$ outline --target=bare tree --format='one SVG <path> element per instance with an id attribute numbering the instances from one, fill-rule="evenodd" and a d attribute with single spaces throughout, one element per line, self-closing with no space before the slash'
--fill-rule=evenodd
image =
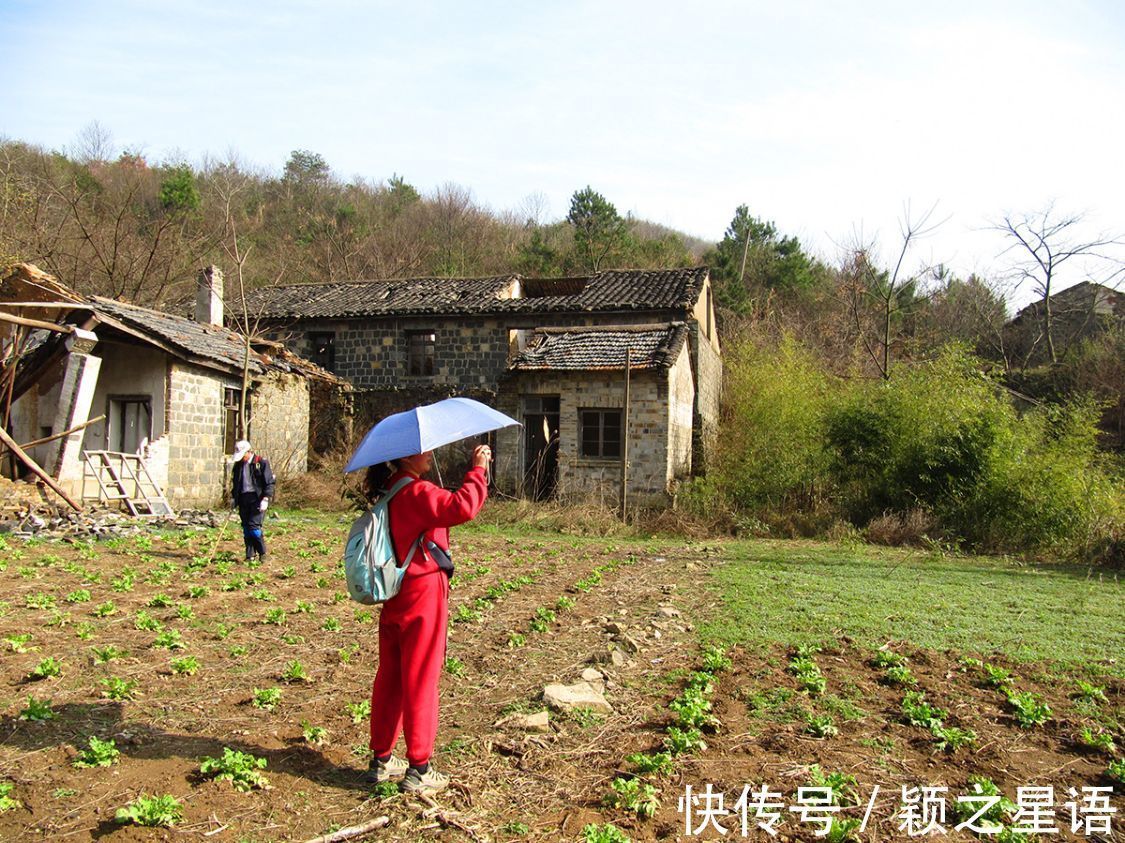
<path id="1" fill-rule="evenodd" d="M 874 243 L 858 241 L 853 245 L 841 271 L 841 297 L 851 316 L 856 335 L 865 353 L 875 365 L 883 380 L 891 378 L 892 350 L 900 341 L 899 329 L 905 316 L 912 308 L 919 296 L 926 278 L 933 273 L 933 267 L 923 263 L 912 271 L 906 269 L 907 258 L 917 242 L 935 231 L 944 221 L 932 222 L 936 204 L 918 218 L 912 218 L 909 208 L 905 209 L 900 224 L 900 247 L 892 270 L 880 269 L 876 262 Z"/>
<path id="2" fill-rule="evenodd" d="M 1061 274 L 1075 264 L 1088 281 L 1112 287 L 1125 271 L 1125 263 L 1114 252 L 1125 244 L 1121 235 L 1100 234 L 1089 238 L 1079 236 L 1086 217 L 1082 214 L 1058 214 L 1051 202 L 1043 210 L 1019 215 L 1009 214 L 991 226 L 1010 242 L 1000 255 L 1011 255 L 1014 288 L 1029 284 L 1041 301 L 1038 311 L 1039 333 L 1032 347 L 1041 339 L 1045 342 L 1051 364 L 1058 362 L 1052 296 L 1057 293 Z"/>

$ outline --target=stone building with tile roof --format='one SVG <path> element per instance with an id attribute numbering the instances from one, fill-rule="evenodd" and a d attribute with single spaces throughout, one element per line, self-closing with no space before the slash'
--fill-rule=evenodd
<path id="1" fill-rule="evenodd" d="M 53 288 L 27 283 L 33 267 L 0 282 L 0 312 L 25 315 L 30 309 L 59 327 L 27 336 L 18 356 L 11 431 L 19 442 L 32 442 L 84 424 L 75 434 L 31 447 L 30 456 L 76 497 L 97 498 L 101 490 L 84 455 L 95 452 L 138 455 L 173 507 L 210 506 L 225 497 L 226 478 L 237 429 L 244 366 L 249 375 L 249 436 L 257 451 L 268 456 L 279 474 L 294 475 L 306 471 L 310 437 L 318 414 L 310 414 L 310 395 L 318 394 L 326 401 L 348 385 L 337 377 L 275 343 L 254 343 L 248 348 L 244 336 L 222 325 L 221 272 L 203 274 L 197 320 L 104 298 L 79 296 L 52 281 Z M 32 307 L 28 301 L 38 288 L 42 293 Z"/>
<path id="2" fill-rule="evenodd" d="M 497 437 L 496 483 L 503 491 L 537 497 L 584 495 L 596 488 L 606 501 L 620 495 L 623 454 L 628 441 L 627 487 L 634 500 L 665 498 L 677 480 L 702 471 L 718 420 L 722 367 L 710 276 L 706 267 L 660 270 L 608 270 L 584 277 L 541 279 L 513 275 L 484 278 L 419 278 L 278 286 L 249 293 L 245 310 L 276 340 L 354 384 L 364 426 L 397 411 L 455 394 L 469 395 L 502 409 L 525 423 L 522 433 L 504 432 Z M 629 349 L 630 406 L 624 407 L 625 349 Z M 583 390 L 582 384 L 597 382 L 598 391 Z"/>

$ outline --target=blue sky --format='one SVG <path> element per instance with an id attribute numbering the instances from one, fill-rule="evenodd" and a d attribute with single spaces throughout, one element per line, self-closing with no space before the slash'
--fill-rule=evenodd
<path id="1" fill-rule="evenodd" d="M 68 2 L 0 0 L 0 31 L 8 48 L 0 100 L 0 134 L 54 148 L 66 147 L 94 119 L 108 129 L 118 145 L 141 151 L 151 160 L 237 154 L 246 162 L 279 171 L 292 149 L 310 149 L 323 155 L 340 177 L 380 180 L 397 172 L 424 191 L 455 181 L 495 210 L 524 208 L 535 195 L 546 219 L 563 216 L 573 191 L 590 184 L 625 211 L 710 239 L 719 238 L 740 202 L 830 260 L 853 238 L 878 238 L 890 253 L 904 205 L 918 212 L 936 203 L 944 225 L 917 253 L 917 258 L 944 262 L 960 274 L 1000 272 L 1002 241 L 983 227 L 999 214 L 1039 209 L 1052 199 L 1061 210 L 1087 212 L 1091 232 L 1125 230 L 1125 170 L 1122 166 L 1125 12 L 1115 3 L 696 2 L 438 3 L 322 2 Z"/>

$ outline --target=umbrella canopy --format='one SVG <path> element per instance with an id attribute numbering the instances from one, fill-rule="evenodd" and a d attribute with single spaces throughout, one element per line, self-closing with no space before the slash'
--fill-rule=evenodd
<path id="1" fill-rule="evenodd" d="M 456 441 L 520 423 L 506 415 L 472 399 L 455 397 L 389 416 L 378 423 L 368 432 L 345 468 L 347 472 L 399 458 L 425 452 Z"/>

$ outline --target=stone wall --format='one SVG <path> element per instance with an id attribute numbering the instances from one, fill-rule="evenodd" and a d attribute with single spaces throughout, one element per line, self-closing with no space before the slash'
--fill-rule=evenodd
<path id="1" fill-rule="evenodd" d="M 699 475 L 706 473 L 707 460 L 712 452 L 718 432 L 723 381 L 723 361 L 715 343 L 701 337 L 696 324 L 690 328 L 689 339 L 694 359 L 694 365 L 696 395 L 693 426 L 695 438 L 692 473 Z"/>
<path id="2" fill-rule="evenodd" d="M 168 449 L 168 485 L 165 492 L 174 508 L 193 506 L 209 506 L 226 498 L 227 455 L 224 454 L 224 428 L 223 387 L 237 387 L 241 384 L 236 377 L 174 361 L 169 368 L 168 383 L 168 402 L 166 413 L 169 444 Z"/>
<path id="3" fill-rule="evenodd" d="M 307 471 L 309 435 L 309 381 L 297 375 L 279 372 L 270 372 L 254 387 L 251 400 L 250 440 L 256 452 L 268 458 L 275 473 L 279 478 L 292 478 Z M 284 487 L 279 485 L 278 494 L 283 497 Z"/>
<path id="4" fill-rule="evenodd" d="M 669 388 L 668 393 L 668 481 L 680 480 L 690 475 L 692 470 L 694 413 L 696 393 L 688 345 L 685 343 L 678 358 L 668 373 Z"/>
<path id="5" fill-rule="evenodd" d="M 672 319 L 668 313 L 647 311 L 625 314 L 532 314 L 516 316 L 452 316 L 433 318 L 416 317 L 395 319 L 317 320 L 301 321 L 299 328 L 275 326 L 268 331 L 273 338 L 284 342 L 294 353 L 315 360 L 309 336 L 313 333 L 335 333 L 335 373 L 348 380 L 359 390 L 374 389 L 442 393 L 439 397 L 475 390 L 493 391 L 509 365 L 511 332 L 549 326 L 582 326 L 616 324 L 641 324 Z M 412 376 L 408 374 L 408 332 L 431 331 L 435 334 L 434 376 Z"/>
<path id="6" fill-rule="evenodd" d="M 615 409 L 624 407 L 624 371 L 600 372 L 520 372 L 504 382 L 497 399 L 497 408 L 519 420 L 524 421 L 523 396 L 558 395 L 560 399 L 558 496 L 561 500 L 594 502 L 615 507 L 620 501 L 621 459 L 593 459 L 580 456 L 579 409 Z M 672 472 L 669 465 L 669 370 L 633 371 L 630 385 L 628 490 L 631 502 L 639 505 L 665 501 Z M 509 428 L 496 433 L 496 484 L 507 494 L 519 494 L 526 459 L 523 428 Z"/>

